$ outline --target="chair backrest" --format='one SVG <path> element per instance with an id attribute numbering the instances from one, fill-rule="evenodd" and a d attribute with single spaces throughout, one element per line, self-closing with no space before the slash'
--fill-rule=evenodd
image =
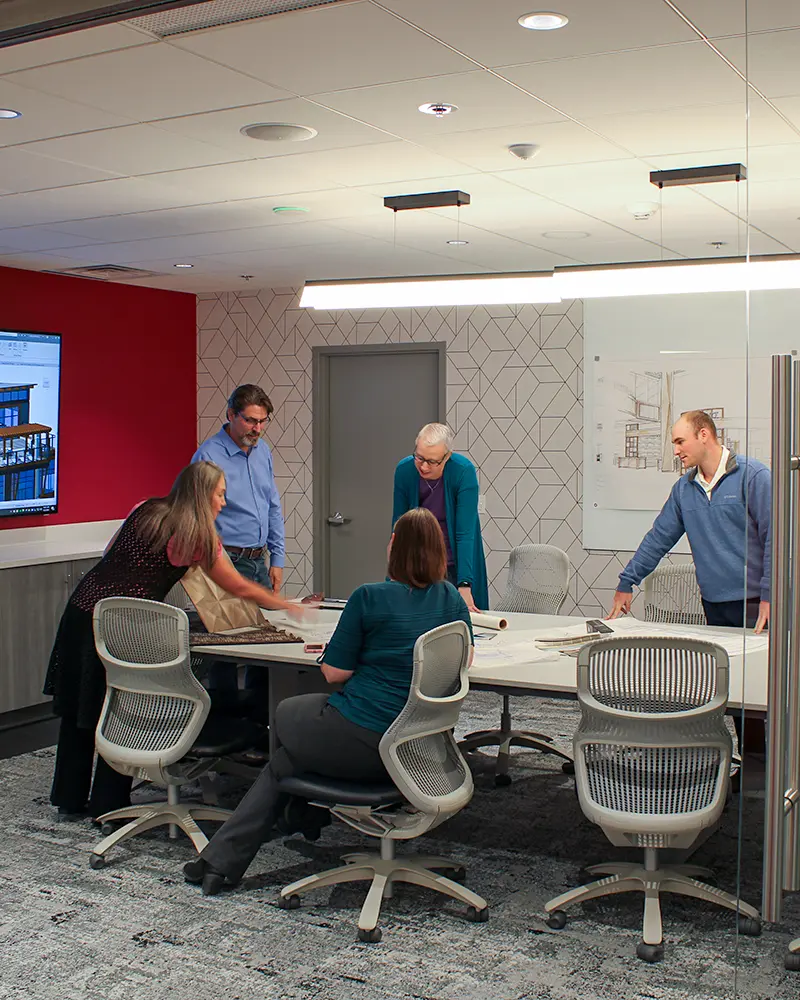
<path id="1" fill-rule="evenodd" d="M 466 805 L 474 792 L 471 773 L 454 739 L 453 731 L 457 723 L 461 706 L 469 688 L 467 675 L 471 648 L 470 632 L 464 621 L 455 621 L 436 628 L 420 636 L 415 644 L 412 681 L 406 705 L 381 739 L 379 750 L 388 773 L 403 796 L 416 808 L 434 819 L 430 826 L 437 825 Z"/>
<path id="2" fill-rule="evenodd" d="M 157 602 L 134 598 L 112 597 L 98 601 L 93 615 L 95 643 L 98 655 L 106 670 L 106 696 L 96 731 L 96 750 L 116 769 L 130 771 L 168 766 L 183 758 L 193 745 L 208 715 L 210 696 L 193 675 L 190 664 L 188 618 L 183 610 Z"/>
<path id="3" fill-rule="evenodd" d="M 546 614 L 557 614 L 567 595 L 571 572 L 570 561 L 566 552 L 554 546 L 542 544 L 527 544 L 513 548 L 509 560 L 509 573 L 506 591 L 493 610 Z"/>
<path id="4" fill-rule="evenodd" d="M 643 581 L 644 599 L 644 621 L 653 622 L 698 625 L 706 625 L 706 620 L 693 562 L 676 564 L 665 564 L 660 566 Z"/>
<path id="5" fill-rule="evenodd" d="M 702 829 L 717 821 L 722 811 L 727 793 L 732 745 L 724 720 L 728 691 L 728 655 L 721 647 L 697 640 L 617 637 L 592 643 L 578 652 L 578 695 L 582 718 L 574 740 L 577 791 L 582 809 L 617 844 L 634 843 L 644 847 L 689 846 Z"/>

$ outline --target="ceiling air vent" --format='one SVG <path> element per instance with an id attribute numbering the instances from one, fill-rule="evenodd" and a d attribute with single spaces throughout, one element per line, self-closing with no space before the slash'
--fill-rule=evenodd
<path id="1" fill-rule="evenodd" d="M 156 272 L 143 269 L 110 264 L 111 265 L 93 265 L 53 271 L 49 273 L 80 277 L 92 278 L 102 280 L 112 280 L 144 278 L 154 276 Z"/>
<path id="2" fill-rule="evenodd" d="M 351 3 L 355 0 L 206 0 L 200 3 L 133 18 L 125 22 L 162 38 L 208 28 L 304 9 L 327 6 L 338 3 Z"/>

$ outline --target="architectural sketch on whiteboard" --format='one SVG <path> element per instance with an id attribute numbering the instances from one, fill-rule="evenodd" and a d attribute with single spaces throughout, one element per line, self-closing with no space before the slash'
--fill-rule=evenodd
<path id="1" fill-rule="evenodd" d="M 750 386 L 750 418 L 748 426 L 746 372 L 740 359 L 682 359 L 682 368 L 664 368 L 662 359 L 645 362 L 594 361 L 594 396 L 597 419 L 594 426 L 594 456 L 597 507 L 621 510 L 660 510 L 674 482 L 683 470 L 672 445 L 672 427 L 683 412 L 693 409 L 706 410 L 716 423 L 720 442 L 732 452 L 769 461 L 768 419 L 769 409 L 769 373 L 766 365 L 752 359 Z"/>

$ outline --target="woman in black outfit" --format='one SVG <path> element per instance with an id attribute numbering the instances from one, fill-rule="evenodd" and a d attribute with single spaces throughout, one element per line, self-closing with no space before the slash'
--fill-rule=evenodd
<path id="1" fill-rule="evenodd" d="M 192 564 L 200 563 L 218 585 L 235 596 L 256 600 L 263 607 L 295 612 L 297 607 L 241 576 L 226 559 L 219 558 L 222 547 L 215 528 L 215 518 L 225 504 L 225 480 L 221 469 L 212 462 L 197 462 L 182 470 L 167 497 L 148 499 L 133 510 L 110 543 L 101 561 L 82 579 L 71 596 L 61 620 L 48 667 L 43 693 L 53 696 L 53 710 L 61 719 L 54 775 L 50 799 L 62 815 L 89 813 L 93 818 L 129 804 L 132 779 L 113 770 L 102 758 L 98 758 L 92 783 L 95 731 L 105 695 L 106 676 L 94 644 L 93 613 L 96 603 L 107 596 L 124 596 L 161 601 Z"/>

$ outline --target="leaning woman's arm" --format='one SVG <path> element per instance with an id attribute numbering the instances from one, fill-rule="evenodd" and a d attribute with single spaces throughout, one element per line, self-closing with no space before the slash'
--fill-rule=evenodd
<path id="1" fill-rule="evenodd" d="M 219 586 L 234 596 L 256 601 L 262 607 L 274 610 L 281 609 L 302 618 L 302 611 L 301 606 L 278 597 L 264 587 L 248 580 L 239 573 L 226 558 L 218 556 L 211 567 L 207 572 L 211 579 Z"/>

